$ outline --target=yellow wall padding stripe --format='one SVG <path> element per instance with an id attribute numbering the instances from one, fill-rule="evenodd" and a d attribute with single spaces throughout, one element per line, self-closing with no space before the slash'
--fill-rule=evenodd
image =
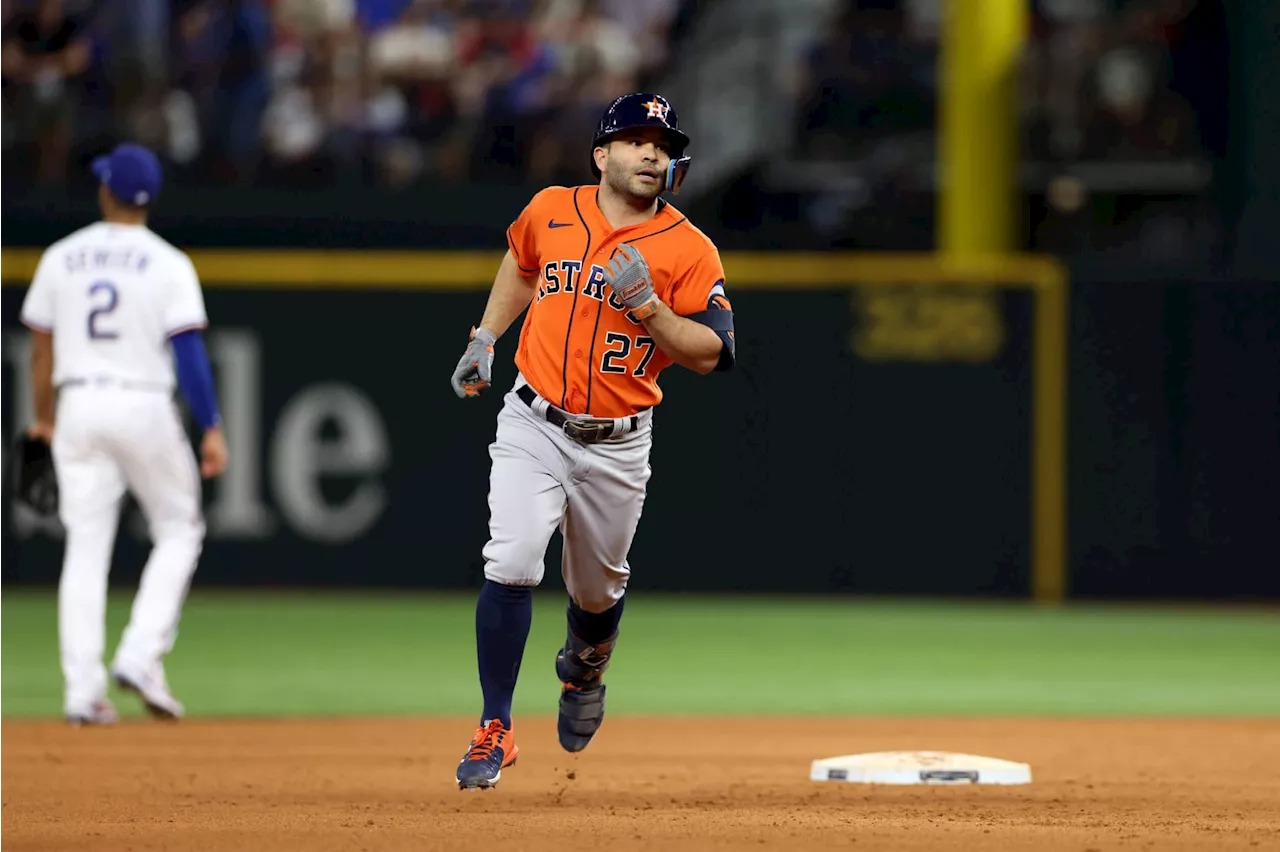
<path id="1" fill-rule="evenodd" d="M 204 249 L 189 252 L 205 287 L 336 289 L 383 288 L 453 291 L 488 289 L 501 259 L 501 252 L 460 251 L 252 250 Z M 1051 258 L 1027 255 L 1005 255 L 953 261 L 933 254 L 723 252 L 727 289 L 806 289 L 859 284 L 931 282 L 1006 284 L 1038 288 L 1062 278 L 1061 267 Z M 42 250 L 34 248 L 7 248 L 0 251 L 0 274 L 5 285 L 26 285 L 32 276 Z"/>

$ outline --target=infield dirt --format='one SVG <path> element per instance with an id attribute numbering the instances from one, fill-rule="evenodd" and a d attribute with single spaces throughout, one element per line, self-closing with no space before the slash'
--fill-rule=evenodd
<path id="1" fill-rule="evenodd" d="M 516 718 L 520 758 L 493 792 L 458 792 L 452 774 L 474 728 L 475 719 L 420 719 L 184 721 L 173 725 L 132 718 L 112 728 L 72 729 L 60 723 L 7 721 L 3 725 L 3 838 L 5 850 L 446 850 L 660 850 L 683 849 L 1031 850 L 1071 852 L 1122 850 L 1280 850 L 1280 720 L 1054 719 L 609 718 L 591 748 L 574 757 L 559 750 L 552 718 Z M 849 753 L 914 749 L 967 752 L 1031 763 L 1034 783 L 1020 787 L 892 787 L 810 782 L 810 760 Z"/>

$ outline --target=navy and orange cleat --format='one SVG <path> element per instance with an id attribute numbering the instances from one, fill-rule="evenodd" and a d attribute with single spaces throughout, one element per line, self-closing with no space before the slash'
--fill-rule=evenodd
<path id="1" fill-rule="evenodd" d="M 558 737 L 562 748 L 571 753 L 579 752 L 587 747 L 601 726 L 604 718 L 606 688 L 601 679 L 608 666 L 617 637 L 616 633 L 606 641 L 592 646 L 578 639 L 570 630 L 565 645 L 556 656 L 556 672 L 562 683 L 557 724 Z"/>
<path id="2" fill-rule="evenodd" d="M 459 764 L 456 773 L 456 779 L 460 790 L 486 790 L 497 785 L 502 769 L 515 764 L 519 752 L 512 730 L 503 726 L 501 720 L 493 719 L 486 722 L 477 730 L 466 754 Z"/>

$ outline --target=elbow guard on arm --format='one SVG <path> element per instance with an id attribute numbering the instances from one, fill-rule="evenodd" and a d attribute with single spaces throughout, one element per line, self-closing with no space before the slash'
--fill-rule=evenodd
<path id="1" fill-rule="evenodd" d="M 687 318 L 706 326 L 716 332 L 722 343 L 722 348 L 715 370 L 722 371 L 732 369 L 736 360 L 736 342 L 734 336 L 733 314 L 731 310 L 713 308 L 690 315 Z"/>

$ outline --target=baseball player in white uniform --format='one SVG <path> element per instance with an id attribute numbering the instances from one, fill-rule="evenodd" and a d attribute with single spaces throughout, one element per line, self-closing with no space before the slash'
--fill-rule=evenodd
<path id="1" fill-rule="evenodd" d="M 32 331 L 31 369 L 36 419 L 28 434 L 51 443 L 66 543 L 59 588 L 59 642 L 65 686 L 64 714 L 72 724 L 108 724 L 117 718 L 107 696 L 108 673 L 104 665 L 106 592 L 120 508 L 126 488 L 135 496 L 147 520 L 153 544 L 125 631 L 112 661 L 111 676 L 120 687 L 138 694 L 153 717 L 179 719 L 184 710 L 167 685 L 162 659 L 173 647 L 183 603 L 204 542 L 200 478 L 218 476 L 228 462 L 210 367 L 201 332 L 208 325 L 203 297 L 193 264 L 186 255 L 147 228 L 147 214 L 161 187 L 161 168 L 156 156 L 143 147 L 126 143 L 94 161 L 102 219 L 57 242 L 44 252 L 22 307 L 21 319 Z M 179 384 L 203 435 L 199 468 L 172 395 Z"/>

